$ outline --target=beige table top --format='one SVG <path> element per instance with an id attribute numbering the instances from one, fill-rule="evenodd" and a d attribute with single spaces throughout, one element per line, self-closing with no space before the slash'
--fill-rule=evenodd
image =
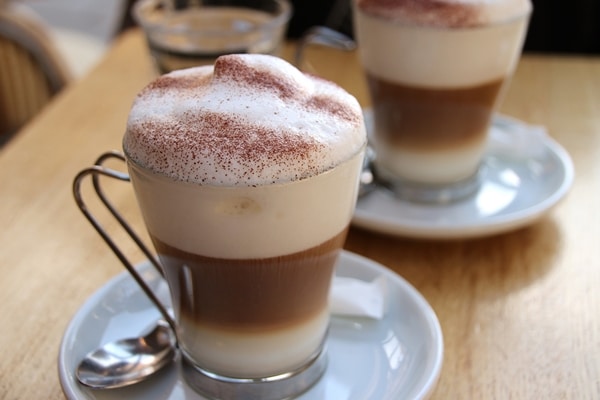
<path id="1" fill-rule="evenodd" d="M 445 242 L 414 240 L 382 235 L 354 228 L 349 235 L 347 249 L 365 255 L 393 269 L 420 290 L 436 311 L 444 333 L 445 358 L 441 377 L 433 399 L 591 399 L 600 397 L 600 206 L 600 58 L 536 56 L 529 55 L 523 58 L 506 98 L 503 112 L 528 122 L 545 125 L 551 135 L 571 153 L 577 174 L 571 193 L 549 215 L 531 227 L 493 237 Z M 94 72 L 62 93 L 49 107 L 0 152 L 0 223 L 0 321 L 0 399 L 54 399 L 63 397 L 57 374 L 57 358 L 60 341 L 70 319 L 87 298 L 123 268 L 78 211 L 71 196 L 72 177 L 82 168 L 89 165 L 104 150 L 119 148 L 128 110 L 134 96 L 154 75 L 141 35 L 135 31 L 124 35 Z M 313 58 L 315 70 L 345 86 L 366 105 L 366 92 L 354 54 L 329 52 Z M 130 190 L 125 183 L 110 188 L 116 203 L 128 213 L 135 210 Z"/>

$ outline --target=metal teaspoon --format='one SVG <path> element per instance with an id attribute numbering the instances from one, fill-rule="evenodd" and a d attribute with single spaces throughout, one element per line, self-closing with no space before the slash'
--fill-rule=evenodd
<path id="1" fill-rule="evenodd" d="M 160 320 L 152 331 L 141 337 L 117 340 L 106 344 L 100 348 L 87 354 L 76 369 L 76 378 L 84 385 L 98 389 L 118 388 L 139 382 L 172 362 L 176 355 L 176 342 L 174 333 L 167 322 Z"/>

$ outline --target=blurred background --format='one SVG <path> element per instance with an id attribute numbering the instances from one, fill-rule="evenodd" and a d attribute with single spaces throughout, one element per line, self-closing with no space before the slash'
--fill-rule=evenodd
<path id="1" fill-rule="evenodd" d="M 30 10 L 51 28 L 52 36 L 76 76 L 82 75 L 98 61 L 113 39 L 123 30 L 133 26 L 129 10 L 134 0 L 0 0 L 0 4 L 12 3 Z M 574 54 L 600 54 L 600 0 L 533 0 L 534 10 L 525 46 L 526 52 L 544 52 Z M 294 5 L 294 14 L 289 27 L 288 36 L 292 38 L 299 37 L 308 28 L 315 25 L 325 25 L 352 36 L 352 21 L 350 9 L 350 0 L 291 0 Z"/>
<path id="2" fill-rule="evenodd" d="M 135 0 L 0 0 L 0 148 L 26 123 L 41 110 L 63 87 L 87 74 L 102 58 L 115 38 L 122 32 L 134 26 L 130 11 Z M 571 55 L 600 55 L 600 0 L 533 0 L 534 9 L 525 45 L 525 52 L 549 53 Z M 289 0 L 293 3 L 294 11 L 287 34 L 291 38 L 298 38 L 311 27 L 318 25 L 328 27 L 352 37 L 351 0 Z M 25 47 L 17 50 L 15 43 Z"/>
<path id="3" fill-rule="evenodd" d="M 525 50 L 532 52 L 574 53 L 585 54 L 600 54 L 600 0 L 532 0 L 534 8 L 525 45 Z M 293 0 L 296 6 L 296 13 L 290 24 L 290 36 L 300 36 L 307 26 L 318 24 L 326 24 L 347 34 L 351 35 L 352 29 L 351 15 L 348 4 L 350 0 Z"/>

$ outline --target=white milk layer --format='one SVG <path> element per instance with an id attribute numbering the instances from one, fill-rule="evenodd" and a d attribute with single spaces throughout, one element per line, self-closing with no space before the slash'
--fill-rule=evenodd
<path id="1" fill-rule="evenodd" d="M 378 172 L 384 179 L 393 180 L 399 178 L 410 181 L 428 184 L 436 184 L 461 181 L 472 176 L 479 166 L 486 147 L 486 139 L 479 142 L 474 142 L 469 145 L 445 151 L 433 152 L 415 152 L 374 143 L 373 147 L 377 153 L 377 159 Z"/>
<path id="2" fill-rule="evenodd" d="M 462 29 L 432 28 L 400 24 L 386 19 L 357 12 L 355 18 L 357 36 L 362 62 L 367 72 L 375 77 L 394 83 L 426 88 L 452 88 L 473 86 L 499 79 L 510 74 L 514 69 L 519 58 L 527 26 L 527 17 L 510 22 L 483 27 Z"/>
<path id="3" fill-rule="evenodd" d="M 304 365 L 320 346 L 327 330 L 329 317 L 328 309 L 314 318 L 302 324 L 298 324 L 292 328 L 266 332 L 240 334 L 227 331 L 207 328 L 183 320 L 179 338 L 186 346 L 185 350 L 202 366 L 217 374 L 241 378 L 273 376 L 285 372 L 290 372 Z"/>
<path id="4" fill-rule="evenodd" d="M 253 187 L 204 186 L 173 181 L 163 177 L 152 175 L 134 165 L 130 165 L 130 171 L 138 202 L 148 229 L 159 240 L 184 251 L 209 257 L 234 259 L 265 258 L 294 253 L 314 247 L 330 239 L 344 230 L 351 220 L 357 196 L 359 173 L 362 164 L 363 152 L 361 151 L 334 169 L 313 177 L 287 183 Z"/>

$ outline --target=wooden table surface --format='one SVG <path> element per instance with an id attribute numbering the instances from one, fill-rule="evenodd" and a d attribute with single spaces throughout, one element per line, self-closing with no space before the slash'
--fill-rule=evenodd
<path id="1" fill-rule="evenodd" d="M 574 160 L 576 178 L 570 194 L 546 217 L 530 227 L 491 237 L 470 240 L 426 241 L 387 236 L 352 228 L 345 248 L 384 264 L 408 280 L 427 298 L 438 316 L 444 333 L 445 360 L 433 399 L 600 399 L 600 84 L 600 58 L 526 55 L 520 64 L 501 111 L 528 122 L 546 126 L 551 136 L 564 146 Z M 0 321 L 0 399 L 63 399 L 57 371 L 57 358 L 61 337 L 72 316 L 87 298 L 123 268 L 76 208 L 71 192 L 72 177 L 105 150 L 119 149 L 128 111 L 135 94 L 155 75 L 140 32 L 132 31 L 124 35 L 92 74 L 68 88 L 38 117 L 0 151 Z M 315 49 L 308 52 L 305 68 L 339 82 L 367 106 L 368 101 L 355 54 Z M 122 183 L 110 189 L 116 204 L 127 213 L 136 211 L 130 187 Z"/>

